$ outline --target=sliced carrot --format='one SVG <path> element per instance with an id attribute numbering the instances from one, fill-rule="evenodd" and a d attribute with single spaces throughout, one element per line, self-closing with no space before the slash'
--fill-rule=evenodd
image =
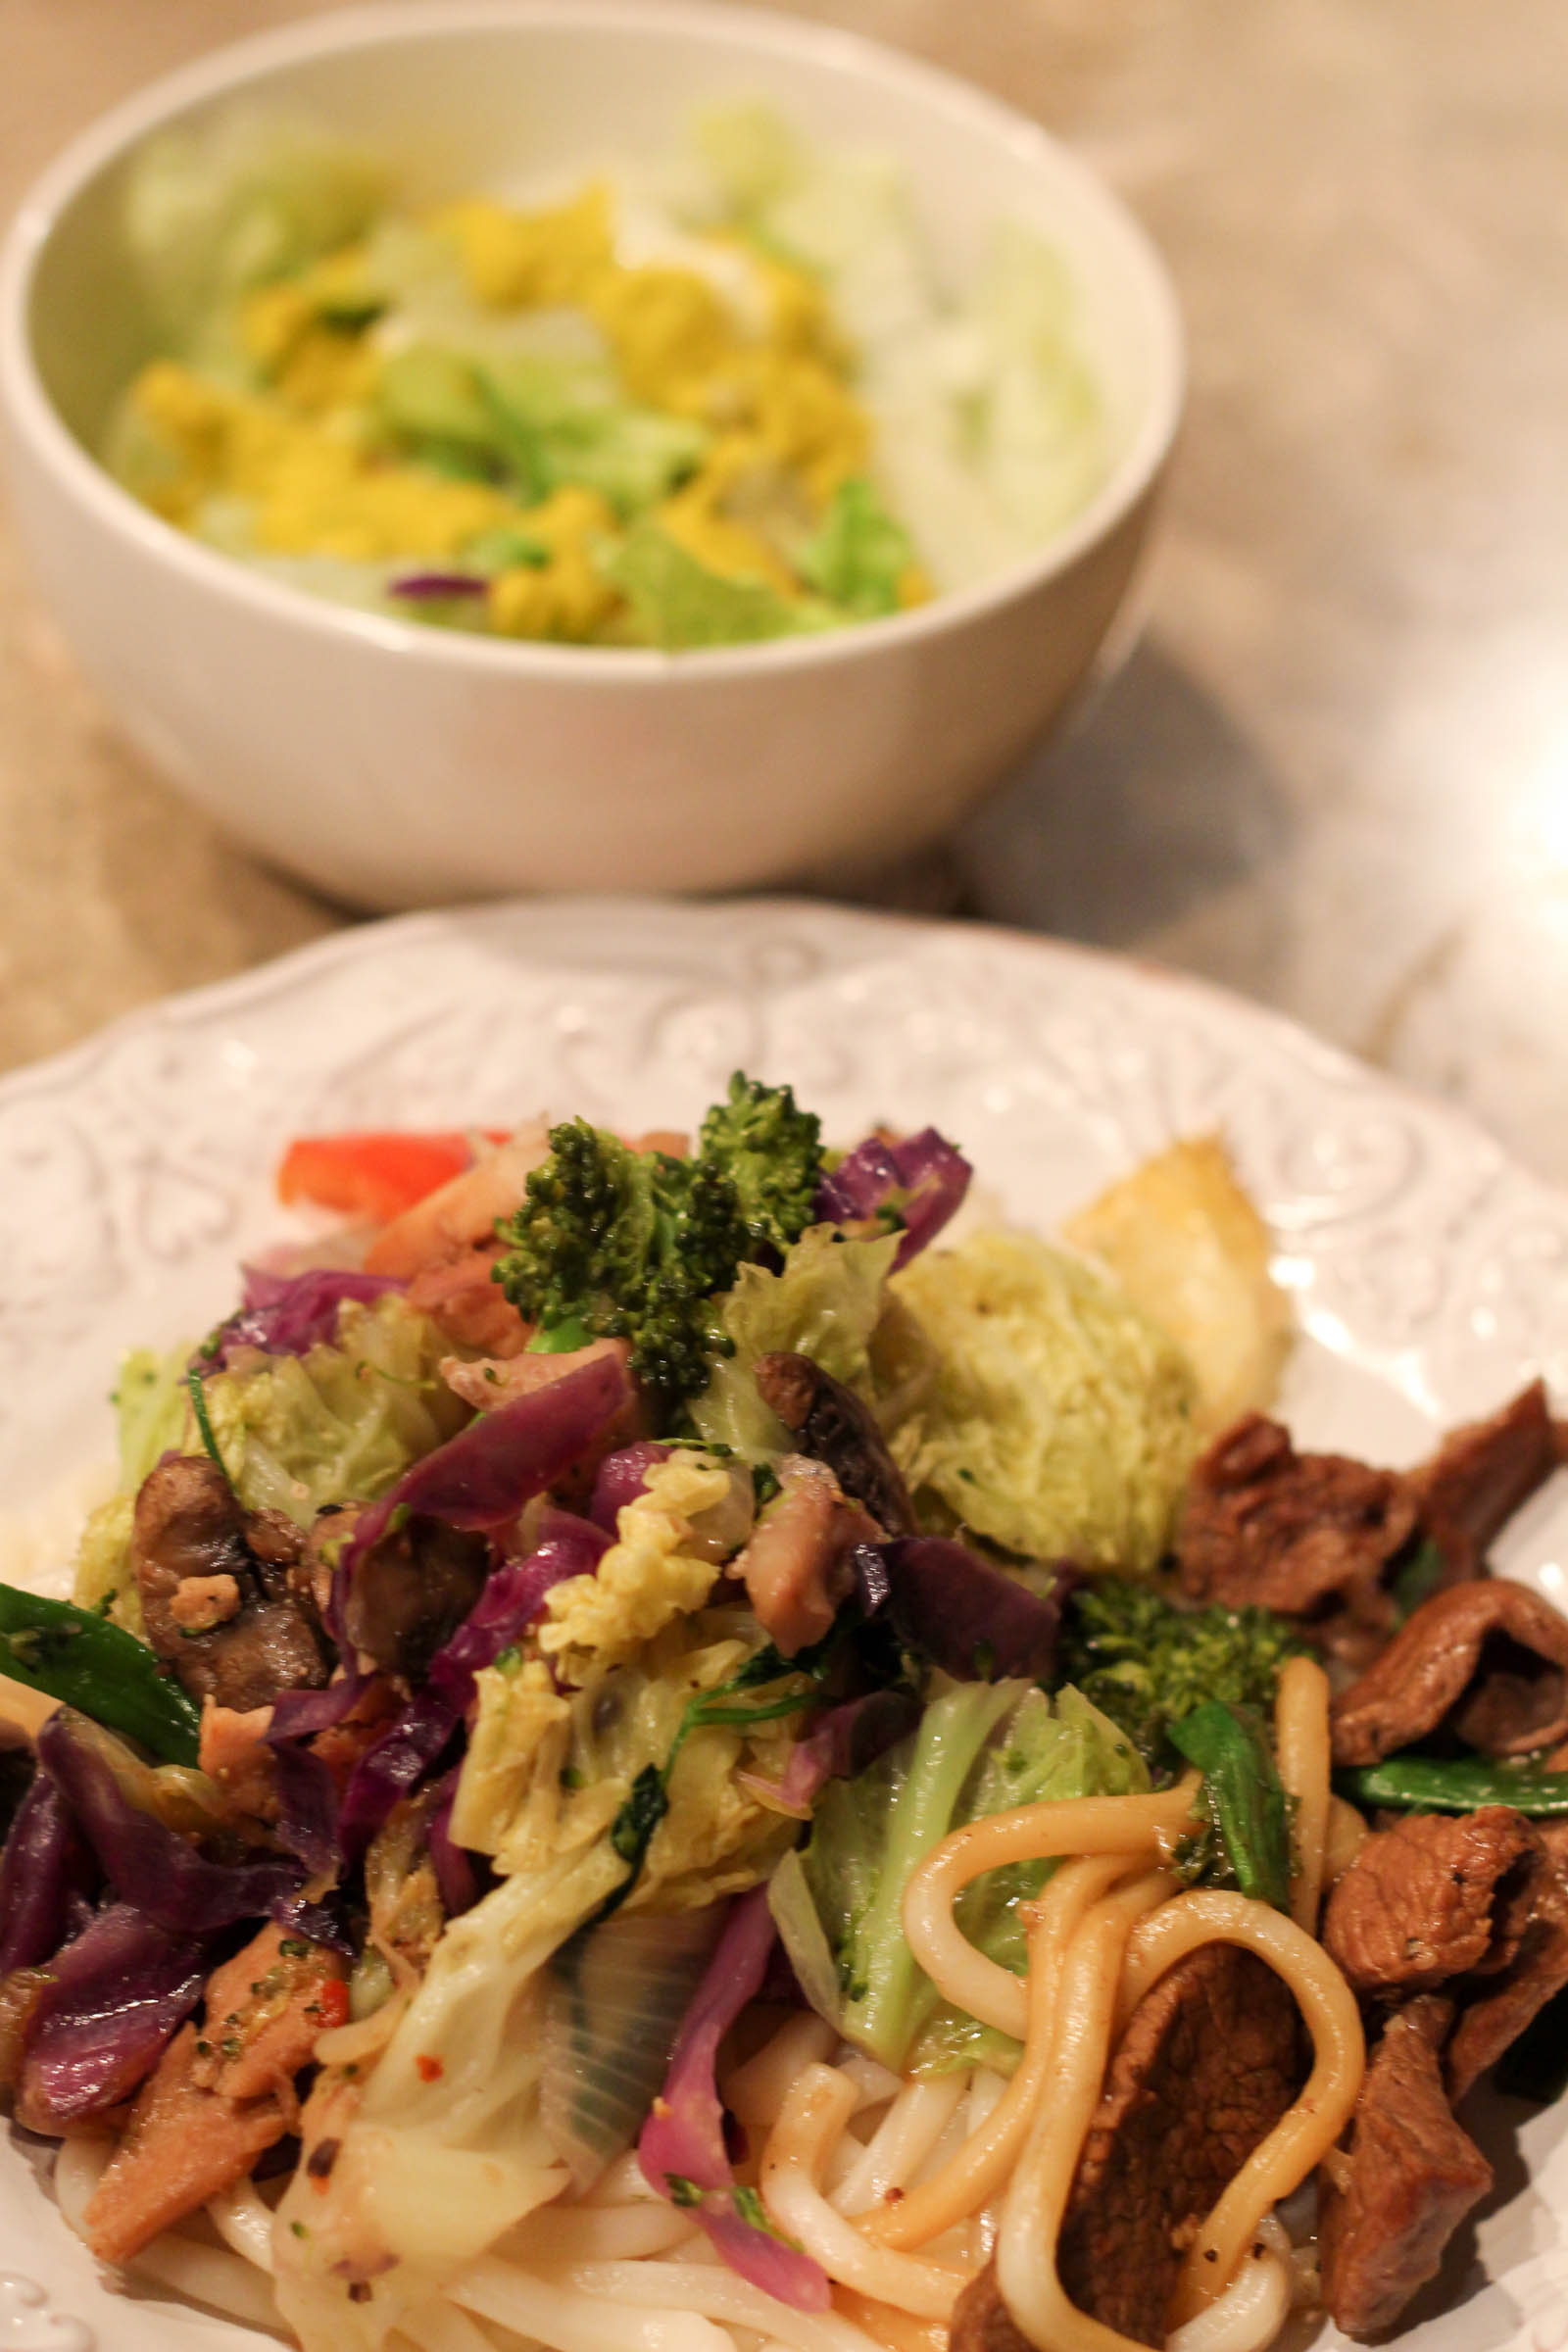
<path id="1" fill-rule="evenodd" d="M 275 1177 L 278 1197 L 286 1205 L 306 1200 L 358 1218 L 384 1224 L 417 1203 L 473 1163 L 472 1138 L 468 1132 L 425 1132 L 368 1131 L 300 1138 L 288 1145 Z M 505 1142 L 507 1131 L 482 1130 L 488 1141 Z"/>

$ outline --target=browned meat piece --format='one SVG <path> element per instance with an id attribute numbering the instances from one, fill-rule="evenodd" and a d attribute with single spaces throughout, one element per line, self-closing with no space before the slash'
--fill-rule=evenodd
<path id="1" fill-rule="evenodd" d="M 1410 1815 L 1372 1836 L 1330 1893 L 1323 1920 L 1323 1944 L 1357 1991 L 1372 1998 L 1433 1991 L 1440 1986 L 1458 2003 L 1458 2021 L 1446 2053 L 1446 2082 L 1456 2102 L 1568 1981 L 1568 1825 L 1549 1825 L 1545 1835 L 1508 1807 L 1488 1807 L 1466 1816 Z"/>
<path id="2" fill-rule="evenodd" d="M 326 1656 L 311 1611 L 303 1567 L 303 1540 L 290 1521 L 271 1511 L 245 1513 L 217 1464 L 201 1457 L 166 1455 L 143 1482 L 135 1503 L 131 1555 L 149 1641 L 192 1697 L 242 1712 L 270 1704 L 286 1689 L 319 1687 L 328 1677 Z M 181 1622 L 192 1615 L 181 1596 L 192 1582 L 205 1604 L 229 1580 L 238 1593 L 238 1607 L 214 1621 L 205 1606 L 194 1613 L 210 1619 L 205 1630 Z"/>
<path id="3" fill-rule="evenodd" d="M 799 1440 L 802 1451 L 822 1462 L 833 1472 L 844 1494 L 861 1503 L 887 1536 L 915 1534 L 917 1524 L 906 1483 L 891 1454 L 874 1416 L 864 1401 L 803 1354 L 782 1352 L 762 1356 L 755 1367 L 756 1384 L 764 1400 Z"/>
<path id="4" fill-rule="evenodd" d="M 995 2256 L 957 2298 L 950 2324 L 949 2352 L 1031 2352 L 1030 2345 L 1009 2313 L 1001 2292 Z"/>
<path id="5" fill-rule="evenodd" d="M 246 1823 L 274 1824 L 278 1813 L 274 1751 L 266 1743 L 273 1710 L 269 1705 L 241 1714 L 207 1700 L 203 1705 L 198 1761 L 201 1769 L 220 1788 L 226 1810 Z"/>
<path id="6" fill-rule="evenodd" d="M 1544 1383 L 1539 1379 L 1491 1418 L 1449 1432 L 1431 1460 L 1410 1475 L 1423 1530 L 1443 1553 L 1449 1581 L 1456 1583 L 1479 1576 L 1494 1539 L 1557 1466 L 1557 1444 Z"/>
<path id="7" fill-rule="evenodd" d="M 533 1329 L 507 1298 L 492 1274 L 503 1249 L 497 1242 L 463 1249 L 450 1258 L 424 1264 L 410 1280 L 407 1296 L 411 1304 L 427 1315 L 455 1345 L 481 1350 L 489 1358 L 515 1360 L 525 1348 Z"/>
<path id="8" fill-rule="evenodd" d="M 277 2099 L 292 2125 L 294 2119 L 294 2078 L 309 2060 L 318 2034 L 347 2016 L 342 1994 L 325 1990 L 343 1984 L 346 1966 L 338 1954 L 270 1925 L 212 1976 L 206 1991 L 206 2015 L 194 2080 L 223 2097 L 244 2102 L 270 2095 Z"/>
<path id="9" fill-rule="evenodd" d="M 1140 2002 L 1115 2052 L 1099 2111 L 1085 2142 L 1058 2247 L 1061 2280 L 1071 2300 L 1102 2323 L 1152 2346 L 1162 2344 L 1186 2233 L 1210 2208 L 1248 2157 L 1290 2107 L 1301 2078 L 1301 2041 L 1296 2005 L 1283 1982 L 1257 1957 L 1231 1946 L 1210 1943 L 1178 1962 Z"/>
<path id="10" fill-rule="evenodd" d="M 1350 2128 L 1348 2151 L 1320 2169 L 1319 2243 L 1325 2303 L 1338 2327 L 1356 2340 L 1368 2340 L 1392 2328 L 1415 2291 L 1436 2274 L 1450 2234 L 1492 2184 L 1492 2168 L 1454 2119 L 1443 2086 L 1439 2053 L 1452 2014 L 1450 2002 L 1424 1995 L 1395 2014 L 1372 2055 Z"/>
<path id="11" fill-rule="evenodd" d="M 246 2175 L 258 2157 L 299 2122 L 293 2078 L 309 2062 L 318 2033 L 347 2017 L 342 1962 L 318 1945 L 294 1952 L 291 1939 L 270 1927 L 214 1976 L 208 1987 L 206 2023 L 182 2027 L 135 2102 L 127 2129 L 87 2208 L 84 2230 L 95 2253 L 109 2264 L 123 2264 L 160 2232 Z"/>
<path id="12" fill-rule="evenodd" d="M 122 2266 L 163 2230 L 246 2175 L 258 2157 L 283 2135 L 286 2121 L 275 2099 L 265 2098 L 245 2104 L 217 2096 L 196 2082 L 198 2029 L 188 2024 L 178 2033 L 137 2099 L 125 2132 L 87 2208 L 84 2230 L 92 2250 L 105 2262 Z"/>
<path id="13" fill-rule="evenodd" d="M 1568 1621 L 1531 1589 L 1505 1580 L 1480 1579 L 1449 1588 L 1423 1603 L 1355 1683 L 1334 1702 L 1332 1714 L 1334 1761 L 1342 1765 L 1370 1765 L 1445 1726 L 1471 1746 L 1498 1756 L 1525 1753 L 1568 1737 Z"/>
<path id="14" fill-rule="evenodd" d="M 1410 1815 L 1372 1836 L 1330 1892 L 1323 1919 L 1322 1941 L 1354 1989 L 1361 1993 L 1426 1992 L 1469 1973 L 1494 1971 L 1515 1957 L 1528 1921 L 1528 1893 L 1544 1861 L 1540 1841 L 1522 1815 L 1494 1805 L 1465 1816 Z"/>
<path id="15" fill-rule="evenodd" d="M 1179 1560 L 1183 1589 L 1196 1600 L 1237 1606 L 1254 1602 L 1316 1626 L 1331 1644 L 1369 1653 L 1393 1626 L 1393 1602 L 1382 1582 L 1386 1569 L 1414 1530 L 1417 1508 L 1403 1477 L 1337 1455 L 1298 1454 L 1282 1425 L 1251 1413 L 1217 1439 L 1194 1467 L 1179 1536 Z"/>
<path id="16" fill-rule="evenodd" d="M 1291 2104 L 1301 2079 L 1301 2042 L 1296 2006 L 1285 1984 L 1257 1957 L 1230 1946 L 1209 1943 L 1178 1963 L 1139 2002 L 1113 2058 L 1100 2107 L 1084 2145 L 1058 2247 L 1059 2276 L 1071 2302 L 1103 2325 L 1148 2345 L 1161 2346 L 1187 2236 Z M 949 2352 L 1031 2352 L 1002 2300 L 994 2263 L 965 2291 L 955 2309 Z"/>
<path id="17" fill-rule="evenodd" d="M 1543 1854 L 1516 1908 L 1523 1911 L 1513 1951 L 1503 1968 L 1469 1992 L 1446 2054 L 1446 2081 L 1450 2096 L 1456 2103 L 1523 2032 L 1548 2000 L 1568 1983 L 1568 1855 L 1564 1849 L 1564 1824 L 1557 1823 L 1535 1833 Z"/>
<path id="18" fill-rule="evenodd" d="M 831 1471 L 822 1463 L 792 1454 L 779 1464 L 781 1494 L 764 1509 L 748 1544 L 732 1565 L 744 1580 L 753 1608 L 766 1633 L 783 1655 L 790 1656 L 826 1635 L 853 1580 L 848 1557 L 857 1544 L 876 1541 L 879 1530 L 858 1505 L 847 1500 Z"/>
<path id="19" fill-rule="evenodd" d="M 415 1681 L 422 1677 L 432 1657 L 470 1612 L 482 1592 L 490 1564 L 487 1540 L 417 1514 L 380 1538 L 355 1564 L 342 1619 L 350 1641 L 377 1666 Z"/>

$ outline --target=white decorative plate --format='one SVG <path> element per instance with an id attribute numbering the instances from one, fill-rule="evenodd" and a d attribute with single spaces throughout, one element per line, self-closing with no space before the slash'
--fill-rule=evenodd
<path id="1" fill-rule="evenodd" d="M 1435 1426 L 1489 1408 L 1538 1369 L 1568 1395 L 1568 1204 L 1455 1116 L 1401 1092 L 1279 1020 L 1185 979 L 994 930 L 914 923 L 786 902 L 696 906 L 579 901 L 414 917 L 349 933 L 248 977 L 136 1014 L 78 1051 L 0 1085 L 0 1506 L 30 1533 L 40 1574 L 61 1577 L 69 1539 L 51 1532 L 50 1494 L 110 1446 L 106 1394 L 120 1347 L 205 1329 L 230 1301 L 236 1260 L 286 1228 L 269 1186 L 279 1144 L 294 1132 L 376 1124 L 486 1124 L 576 1108 L 637 1128 L 691 1120 L 736 1066 L 790 1081 L 839 1137 L 876 1119 L 941 1126 L 960 1140 L 1007 1214 L 1044 1226 L 1171 1136 L 1221 1127 L 1275 1232 L 1304 1328 L 1286 1405 L 1299 1436 L 1394 1462 L 1415 1457 Z M 1505 2189 L 1446 2282 L 1453 2308 L 1398 2340 L 1411 2352 L 1560 2352 L 1568 2343 L 1568 2139 L 1548 2114 L 1524 2125 L 1521 2165 L 1502 2109 L 1481 2125 Z M 0 2352 L 214 2352 L 242 2333 L 163 2300 L 113 2292 L 40 2191 L 41 2150 L 0 2145 Z M 1568 1588 L 1568 1498 L 1561 1479 L 1516 1524 L 1506 1563 L 1560 1597 Z"/>

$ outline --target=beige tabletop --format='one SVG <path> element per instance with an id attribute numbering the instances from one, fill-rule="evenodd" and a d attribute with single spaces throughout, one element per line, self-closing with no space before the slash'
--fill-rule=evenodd
<path id="1" fill-rule="evenodd" d="M 1031 764 L 946 852 L 868 894 L 1022 924 L 1164 958 L 1248 992 L 1473 1111 L 1536 1166 L 1568 1180 L 1568 17 L 1559 0 L 819 0 L 807 13 L 876 34 L 952 67 L 1033 112 L 1098 163 L 1152 228 L 1178 278 L 1194 347 L 1191 411 L 1138 651 L 1070 739 Z M 224 974 L 328 930 L 345 917 L 229 849 L 118 740 L 32 602 L 0 525 L 0 1066 L 52 1051 L 156 994 Z M 227 37 L 307 12 L 295 0 L 0 0 L 0 214 L 66 136 L 140 81 Z"/>

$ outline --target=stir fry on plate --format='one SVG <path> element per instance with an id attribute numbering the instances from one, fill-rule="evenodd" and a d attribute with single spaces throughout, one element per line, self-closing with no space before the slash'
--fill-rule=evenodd
<path id="1" fill-rule="evenodd" d="M 1291 1334 L 1261 1223 L 1212 1138 L 1176 1146 L 1082 1212 L 1062 1247 L 978 1217 L 962 1152 L 931 1129 L 831 1149 L 790 1091 L 736 1077 L 695 1135 L 618 1136 L 580 1118 L 508 1134 L 305 1137 L 283 1155 L 279 1191 L 340 1221 L 243 1273 L 238 1304 L 208 1336 L 121 1367 L 121 1488 L 84 1529 L 73 1603 L 0 1587 L 4 1669 L 59 1704 L 3 1761 L 10 1827 L 0 1866 L 0 2060 L 22 2131 L 56 2140 L 60 2206 L 103 2262 L 295 2336 L 307 2352 L 1262 2352 L 1296 2312 L 1322 2309 L 1356 2339 L 1391 2330 L 1493 2179 L 1461 2117 L 1466 2092 L 1498 2062 L 1528 2096 L 1555 2095 L 1568 2043 L 1568 1620 L 1487 1565 L 1498 1530 L 1557 1466 L 1560 1441 L 1539 1383 L 1407 1472 L 1301 1450 L 1268 1410 Z"/>

